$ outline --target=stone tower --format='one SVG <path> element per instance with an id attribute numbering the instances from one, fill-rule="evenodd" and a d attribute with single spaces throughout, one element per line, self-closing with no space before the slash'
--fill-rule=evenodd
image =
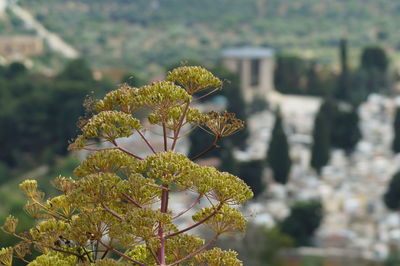
<path id="1" fill-rule="evenodd" d="M 230 48 L 222 51 L 222 57 L 224 66 L 231 71 L 239 74 L 241 81 L 241 85 L 242 93 L 247 103 L 251 103 L 257 98 L 265 99 L 267 102 L 270 95 L 274 90 L 273 80 L 275 64 L 274 56 L 275 54 L 274 50 L 268 48 L 254 47 L 241 47 L 237 48 Z"/>

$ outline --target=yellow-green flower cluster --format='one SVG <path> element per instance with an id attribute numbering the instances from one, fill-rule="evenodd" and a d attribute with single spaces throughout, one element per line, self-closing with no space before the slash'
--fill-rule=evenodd
<path id="1" fill-rule="evenodd" d="M 28 264 L 28 266 L 67 266 L 76 265 L 78 261 L 77 257 L 69 255 L 64 255 L 60 253 L 56 252 L 48 252 L 48 253 L 38 256 L 35 260 Z"/>
<path id="2" fill-rule="evenodd" d="M 192 181 L 190 176 L 198 167 L 198 165 L 189 160 L 186 156 L 177 153 L 171 152 L 164 152 L 153 155 L 147 157 L 145 163 L 147 169 L 146 174 L 149 178 L 156 180 L 160 180 L 164 184 L 170 185 L 171 184 L 175 184 L 184 188 L 188 188 L 192 186 Z"/>
<path id="3" fill-rule="evenodd" d="M 138 173 L 130 174 L 127 180 L 122 180 L 117 186 L 117 191 L 122 194 L 121 198 L 124 199 L 124 194 L 129 196 L 132 199 L 139 205 L 144 207 L 152 204 L 159 200 L 159 195 L 161 193 L 160 189 L 156 186 L 155 180 L 147 178 Z"/>
<path id="4" fill-rule="evenodd" d="M 103 172 L 104 173 L 116 173 L 121 171 L 127 175 L 132 172 L 137 170 L 136 169 L 141 166 L 139 160 L 131 156 L 126 153 L 116 149 L 106 150 L 97 151 L 89 155 L 74 171 L 74 175 L 81 178 L 87 175 Z"/>
<path id="5" fill-rule="evenodd" d="M 171 82 L 165 81 L 159 81 L 153 83 L 150 85 L 142 86 L 139 90 L 140 95 L 143 97 L 144 103 L 154 111 L 155 110 L 161 111 L 165 110 L 169 110 L 171 108 L 176 107 L 185 102 L 191 101 L 191 96 L 182 88 L 178 86 Z"/>
<path id="6" fill-rule="evenodd" d="M 29 198 L 34 199 L 41 200 L 43 197 L 44 196 L 42 192 L 38 191 L 38 187 L 37 182 L 36 180 L 26 180 L 18 186 L 20 187 L 20 188 Z"/>
<path id="7" fill-rule="evenodd" d="M 11 248 L 3 248 L 1 249 L 0 250 L 0 263 L 1 263 L 6 266 L 12 266 L 13 256 L 13 249 Z"/>
<path id="8" fill-rule="evenodd" d="M 104 98 L 96 103 L 94 108 L 97 112 L 106 111 L 110 111 L 114 110 L 121 111 L 126 113 L 131 114 L 139 109 L 144 104 L 143 99 L 139 93 L 140 89 L 132 87 L 126 84 L 124 84 L 118 89 L 110 92 L 106 94 Z"/>
<path id="9" fill-rule="evenodd" d="M 237 258 L 237 252 L 229 250 L 230 251 L 224 251 L 219 248 L 213 248 L 213 249 L 203 252 L 200 254 L 196 256 L 196 261 L 198 264 L 196 265 L 218 266 L 241 266 L 244 264 L 239 260 Z"/>
<path id="10" fill-rule="evenodd" d="M 236 231 L 243 231 L 245 228 L 247 220 L 243 216 L 239 210 L 231 207 L 225 204 L 219 209 L 212 207 L 204 208 L 195 214 L 192 218 L 195 222 L 201 221 L 207 217 L 211 216 L 212 217 L 205 221 L 205 225 L 219 234 Z M 212 216 L 215 212 L 217 213 Z"/>
<path id="11" fill-rule="evenodd" d="M 203 90 L 210 88 L 217 88 L 222 86 L 222 83 L 220 79 L 216 77 L 210 72 L 202 67 L 194 66 L 182 66 L 184 67 L 179 67 L 167 73 L 167 80 L 173 82 L 180 85 L 186 89 L 189 94 L 194 94 Z"/>
<path id="12" fill-rule="evenodd" d="M 157 125 L 164 124 L 165 127 L 172 130 L 177 130 L 180 125 L 180 123 L 184 114 L 185 107 L 186 106 L 182 105 L 178 107 L 171 108 L 165 112 L 157 112 L 151 113 L 148 117 L 149 123 Z M 202 123 L 207 115 L 202 114 L 198 109 L 192 108 L 188 108 L 186 112 L 186 116 L 185 123 L 189 123 L 198 125 Z"/>
<path id="13" fill-rule="evenodd" d="M 197 237 L 193 235 L 186 234 L 182 234 L 172 238 L 168 238 L 166 244 L 166 252 L 168 255 L 167 259 L 167 263 L 172 263 L 178 260 L 183 258 L 188 255 L 196 251 L 201 248 L 204 244 L 204 240 Z"/>
<path id="14" fill-rule="evenodd" d="M 63 221 L 54 219 L 53 217 L 49 219 L 41 222 L 36 226 L 29 231 L 31 238 L 45 248 L 49 248 L 53 247 L 59 238 L 61 236 L 65 235 L 71 228 L 69 224 Z"/>
<path id="15" fill-rule="evenodd" d="M 201 194 L 208 194 L 212 198 L 218 201 L 223 202 L 229 204 L 241 204 L 246 201 L 253 197 L 253 193 L 249 187 L 244 181 L 237 177 L 226 172 L 221 172 L 213 167 L 199 167 L 195 174 L 196 178 L 193 179 L 195 191 Z"/>

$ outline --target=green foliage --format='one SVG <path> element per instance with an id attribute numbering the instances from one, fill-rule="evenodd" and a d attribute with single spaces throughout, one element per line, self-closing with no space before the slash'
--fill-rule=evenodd
<path id="1" fill-rule="evenodd" d="M 391 180 L 383 197 L 386 207 L 392 210 L 398 210 L 400 207 L 400 192 L 399 194 L 400 188 L 400 172 L 399 172 L 394 175 L 393 176 Z"/>
<path id="2" fill-rule="evenodd" d="M 273 177 L 275 181 L 282 184 L 286 184 L 288 180 L 291 166 L 291 161 L 289 151 L 289 146 L 286 135 L 283 128 L 282 122 L 282 118 L 279 109 L 275 116 L 275 121 L 270 142 L 267 153 L 266 159 L 268 164 L 271 168 L 273 172 Z"/>
<path id="3" fill-rule="evenodd" d="M 244 0 L 201 0 L 194 3 L 183 0 L 163 1 L 149 1 L 145 0 L 129 1 L 123 0 L 109 1 L 77 0 L 66 6 L 64 0 L 39 0 L 35 1 L 23 0 L 18 3 L 31 11 L 47 28 L 58 33 L 85 55 L 95 66 L 127 66 L 141 70 L 141 66 L 156 63 L 163 65 L 185 58 L 201 58 L 207 62 L 213 61 L 218 57 L 221 48 L 241 44 L 265 44 L 299 54 L 308 54 L 323 63 L 337 62 L 337 49 L 336 42 L 338 36 L 349 35 L 357 55 L 366 43 L 372 43 L 385 36 L 385 43 L 393 47 L 398 46 L 399 38 L 395 33 L 399 27 L 399 21 L 390 18 L 396 17 L 399 5 L 398 1 L 382 0 L 368 0 L 330 1 L 298 0 L 294 5 L 292 0 L 272 1 Z"/>
<path id="4" fill-rule="evenodd" d="M 321 106 L 319 111 L 315 119 L 313 131 L 313 140 L 311 161 L 310 163 L 313 168 L 319 173 L 320 173 L 322 167 L 328 163 L 330 157 L 331 139 L 331 124 L 329 120 L 329 115 L 327 112 L 326 103 Z"/>
<path id="5" fill-rule="evenodd" d="M 290 215 L 281 222 L 279 226 L 281 227 L 282 232 L 292 237 L 295 241 L 295 246 L 307 246 L 312 244 L 312 238 L 314 233 L 318 228 L 322 221 L 323 215 L 323 207 L 319 201 L 304 201 L 297 203 L 291 207 Z"/>
<path id="6" fill-rule="evenodd" d="M 356 145 L 361 138 L 361 133 L 359 127 L 359 119 L 356 107 L 351 106 L 351 110 L 340 110 L 339 108 L 334 119 L 334 123 L 331 129 L 331 140 L 332 146 L 343 149 L 348 153 L 353 151 Z"/>
<path id="7" fill-rule="evenodd" d="M 346 100 L 348 96 L 349 92 L 349 76 L 348 63 L 347 40 L 345 39 L 341 39 L 339 49 L 340 47 L 340 59 L 341 71 L 338 80 L 337 88 L 335 96 L 339 99 Z"/>
<path id="8" fill-rule="evenodd" d="M 0 259 L 7 261 L 10 252 L 22 260 L 33 247 L 41 253 L 30 265 L 69 265 L 79 263 L 101 265 L 122 265 L 129 263 L 140 265 L 174 265 L 185 263 L 192 265 L 242 265 L 234 251 L 223 251 L 217 248 L 207 250 L 222 234 L 243 231 L 246 225 L 246 219 L 236 206 L 242 204 L 253 196 L 251 189 L 239 178 L 226 172 L 221 172 L 212 167 L 200 166 L 185 156 L 175 151 L 176 144 L 183 135 L 180 130 L 186 125 L 205 128 L 214 135 L 216 141 L 233 134 L 243 127 L 243 123 L 232 114 L 212 112 L 203 114 L 198 110 L 190 107 L 196 93 L 210 89 L 220 83 L 219 79 L 203 68 L 195 67 L 181 67 L 168 73 L 166 81 L 156 82 L 139 88 L 133 88 L 125 84 L 120 88 L 107 94 L 103 99 L 91 105 L 93 115 L 80 124 L 81 134 L 70 145 L 70 149 L 93 151 L 74 171 L 75 177 L 58 176 L 53 183 L 61 193 L 46 200 L 36 180 L 24 180 L 19 187 L 29 199 L 23 210 L 39 222 L 26 232 L 18 233 L 18 219 L 12 216 L 8 217 L 2 227 L 3 231 L 20 239 L 20 243 L 9 249 L 1 251 Z M 204 198 L 210 205 L 192 215 L 193 225 L 180 230 L 175 219 L 187 212 L 171 209 L 168 203 L 171 193 L 177 193 L 189 190 L 197 195 L 197 200 L 187 208 L 192 208 Z M 127 137 L 138 133 L 147 144 L 152 154 L 144 158 L 118 145 L 118 138 Z M 152 128 L 161 128 L 164 149 L 158 152 L 145 137 L 142 131 L 145 124 Z M 208 243 L 198 237 L 186 232 L 201 225 L 206 226 L 216 233 Z M 146 121 L 140 121 L 133 116 L 139 108 L 147 111 Z M 97 145 L 98 139 L 109 144 L 108 149 Z M 121 260 L 117 261 L 114 256 L 107 258 L 105 253 L 112 253 Z"/>
<path id="9" fill-rule="evenodd" d="M 245 162 L 241 162 L 239 165 L 239 175 L 251 188 L 253 192 L 255 197 L 259 196 L 265 189 L 265 182 L 263 182 L 263 172 L 265 163 L 261 160 L 253 160 L 251 161 Z"/>
<path id="10" fill-rule="evenodd" d="M 28 72 L 24 66 L 18 63 L 11 64 L 0 72 L 0 103 L 2 107 L 0 111 L 0 139 L 2 140 L 3 150 L 0 154 L 0 160 L 11 167 L 27 168 L 40 162 L 40 158 L 46 158 L 45 153 L 64 154 L 66 149 L 67 143 L 76 133 L 74 126 L 78 118 L 84 115 L 84 109 L 82 102 L 95 86 L 101 88 L 101 83 L 93 81 L 91 71 L 83 60 L 77 60 L 70 63 L 57 78 L 53 79 Z M 96 90 L 94 94 L 99 95 L 103 94 L 104 90 Z"/>
<path id="11" fill-rule="evenodd" d="M 329 157 L 328 152 L 331 147 L 342 149 L 349 153 L 353 151 L 356 145 L 361 138 L 361 133 L 359 127 L 359 119 L 357 109 L 356 107 L 346 104 L 338 104 L 334 99 L 327 98 L 322 104 L 316 118 L 315 122 L 313 137 L 314 135 L 314 141 L 318 142 L 319 148 L 315 146 L 315 152 L 314 163 L 310 164 L 316 169 L 325 165 Z M 316 126 L 321 127 L 321 132 L 316 132 Z M 322 156 L 318 158 L 317 154 L 321 152 Z M 331 136 L 328 142 L 326 134 L 327 135 Z"/>
<path id="12" fill-rule="evenodd" d="M 378 70 L 383 73 L 385 73 L 388 67 L 389 63 L 386 53 L 381 47 L 373 46 L 371 47 L 367 47 L 363 49 L 361 57 L 361 68 L 366 69 L 374 69 Z"/>
<path id="13" fill-rule="evenodd" d="M 392 144 L 392 149 L 394 153 L 399 153 L 400 151 L 400 107 L 397 107 L 396 110 L 395 117 L 393 125 L 394 138 Z"/>
<path id="14" fill-rule="evenodd" d="M 277 90 L 284 93 L 297 94 L 304 94 L 306 85 L 304 81 L 304 77 L 307 73 L 307 66 L 305 60 L 299 57 L 291 55 L 278 55 L 276 61 L 276 67 L 274 76 L 274 80 L 275 86 Z"/>
<path id="15" fill-rule="evenodd" d="M 242 172 L 244 173 L 239 174 L 239 164 L 236 160 L 233 154 L 233 146 L 230 141 L 226 140 L 222 142 L 222 148 L 220 151 L 220 160 L 219 170 L 226 172 L 229 172 L 236 175 L 247 176 L 248 173 Z M 256 195 L 254 188 L 252 188 L 253 191 Z M 245 182 L 248 184 L 250 183 Z M 251 184 L 250 187 L 252 187 Z"/>
<path id="16" fill-rule="evenodd" d="M 387 80 L 387 70 L 389 66 L 389 61 L 387 57 L 384 49 L 380 47 L 376 47 L 368 47 L 364 48 L 362 52 L 361 59 L 360 67 L 366 74 L 365 81 L 368 87 L 368 92 L 379 92 L 388 87 Z"/>

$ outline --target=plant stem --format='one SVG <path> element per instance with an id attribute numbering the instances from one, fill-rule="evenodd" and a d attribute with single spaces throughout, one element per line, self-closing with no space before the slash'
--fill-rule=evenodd
<path id="1" fill-rule="evenodd" d="M 217 147 L 217 142 L 218 144 L 219 137 L 216 136 L 216 137 L 213 143 L 206 149 L 198 154 L 192 158 L 190 159 L 193 161 L 199 158 L 212 150 Z"/>
<path id="2" fill-rule="evenodd" d="M 121 193 L 122 196 L 126 198 L 125 199 L 137 207 L 141 209 L 142 208 L 144 207 L 141 206 L 134 200 L 128 195 L 125 193 Z"/>
<path id="3" fill-rule="evenodd" d="M 172 218 L 175 219 L 181 216 L 191 209 L 198 203 L 199 203 L 200 200 L 203 195 L 201 194 L 200 193 L 198 197 L 191 205 L 190 204 L 188 208 L 183 211 L 179 213 L 175 216 Z"/>
<path id="4" fill-rule="evenodd" d="M 158 250 L 157 252 L 158 258 L 159 263 L 160 261 L 160 265 L 166 265 L 165 256 L 165 236 L 163 231 L 163 227 L 162 223 L 159 223 L 159 226 L 158 235 L 160 238 L 160 242 L 161 246 Z M 168 209 L 168 204 L 169 192 L 168 190 L 164 190 L 162 191 L 161 202 L 161 206 L 160 210 L 162 213 L 166 213 Z M 163 187 L 168 188 L 168 185 L 163 184 Z"/>
<path id="5" fill-rule="evenodd" d="M 163 133 L 164 147 L 164 151 L 167 151 L 168 150 L 167 139 L 167 135 L 165 123 L 163 121 L 162 125 L 163 129 Z"/>
<path id="6" fill-rule="evenodd" d="M 184 120 L 186 116 L 186 114 L 189 108 L 190 104 L 190 102 L 188 101 L 185 106 L 185 108 L 182 114 L 182 116 L 180 120 L 177 128 L 174 132 L 174 139 L 171 148 L 171 150 L 175 151 L 175 146 L 176 146 L 180 131 Z"/>
<path id="7" fill-rule="evenodd" d="M 151 150 L 155 155 L 156 153 L 156 152 L 152 145 L 150 143 L 140 130 L 137 130 L 137 131 L 141 137 L 146 143 L 147 145 Z"/>

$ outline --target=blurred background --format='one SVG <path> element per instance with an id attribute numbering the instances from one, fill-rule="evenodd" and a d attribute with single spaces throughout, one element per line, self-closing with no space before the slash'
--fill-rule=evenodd
<path id="1" fill-rule="evenodd" d="M 400 265 L 400 109 L 400 19 L 400 2 L 389 0 L 155 0 L 0 0 L 0 225 L 10 212 L 20 219 L 20 231 L 29 228 L 34 222 L 24 212 L 25 199 L 17 188 L 23 179 L 38 179 L 42 190 L 51 196 L 56 193 L 49 182 L 59 174 L 69 176 L 85 154 L 67 152 L 68 142 L 78 134 L 76 123 L 86 112 L 82 104 L 87 97 L 98 98 L 125 82 L 132 86 L 140 86 L 149 82 L 162 79 L 167 71 L 182 65 L 202 65 L 224 80 L 224 88 L 199 105 L 204 109 L 230 110 L 246 122 L 246 129 L 228 139 L 199 163 L 211 165 L 236 174 L 252 187 L 256 197 L 242 208 L 251 221 L 246 234 L 220 240 L 218 246 L 237 250 L 245 265 Z M 192 156 L 205 149 L 213 138 L 197 128 L 178 148 Z M 15 243 L 14 239 L 0 232 L 0 248 Z M 175 198 L 176 206 L 191 199 Z M 125 140 L 124 145 L 135 145 L 135 139 Z"/>

